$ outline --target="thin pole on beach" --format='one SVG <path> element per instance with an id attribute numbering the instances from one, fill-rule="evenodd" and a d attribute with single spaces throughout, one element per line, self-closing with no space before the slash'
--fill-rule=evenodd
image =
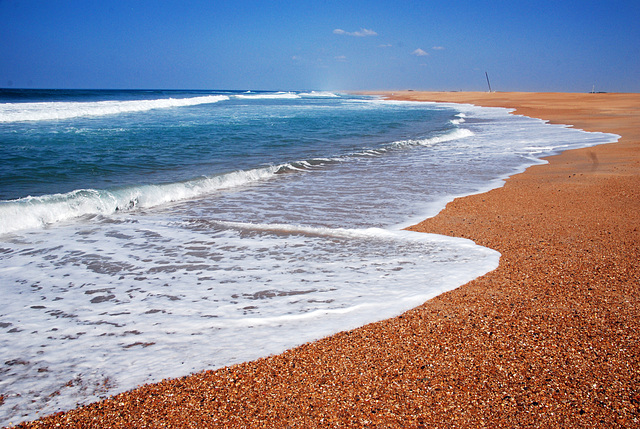
<path id="1" fill-rule="evenodd" d="M 489 89 L 489 92 L 492 92 L 490 82 L 488 76 L 488 74 L 485 70 L 485 73 Z"/>

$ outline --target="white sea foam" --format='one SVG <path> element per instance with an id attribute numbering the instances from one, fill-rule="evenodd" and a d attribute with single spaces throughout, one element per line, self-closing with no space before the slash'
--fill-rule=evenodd
<path id="1" fill-rule="evenodd" d="M 106 223 L 99 228 L 75 224 L 40 232 L 35 244 L 28 234 L 4 246 L 3 265 L 19 265 L 23 269 L 1 271 L 7 289 L 0 319 L 0 359 L 5 365 L 0 385 L 6 402 L 0 410 L 0 422 L 16 421 L 69 408 L 145 383 L 256 358 L 334 333 L 398 314 L 438 294 L 454 288 L 497 266 L 499 254 L 462 239 L 382 229 L 328 228 L 280 224 L 255 224 L 186 219 L 182 222 L 160 216 L 138 216 L 128 222 Z M 40 255 L 38 264 L 31 263 L 34 253 Z"/>
<path id="2" fill-rule="evenodd" d="M 359 157 L 318 158 L 268 168 L 267 180 L 259 179 L 253 186 L 147 210 L 131 210 L 126 216 L 110 215 L 59 223 L 56 228 L 24 231 L 1 236 L 0 280 L 5 303 L 0 310 L 0 388 L 5 398 L 0 410 L 0 425 L 70 408 L 159 379 L 219 367 L 276 353 L 305 342 L 397 314 L 447 290 L 452 289 L 496 267 L 499 254 L 467 240 L 401 231 L 387 225 L 411 218 L 420 220 L 441 210 L 450 199 L 500 186 L 501 179 L 539 161 L 534 157 L 561 149 L 614 141 L 614 136 L 582 132 L 506 114 L 508 110 L 452 105 L 474 120 L 441 135 L 395 143 Z M 188 196 L 192 181 L 152 188 L 121 190 L 114 204 L 120 210 L 162 203 L 167 195 Z M 295 168 L 309 173 L 275 175 Z M 94 206 L 92 191 L 79 191 Z M 244 172 L 238 172 L 238 183 L 245 183 Z M 101 195 L 99 203 L 111 200 Z"/>
<path id="3" fill-rule="evenodd" d="M 67 193 L 24 198 L 8 201 L 0 201 L 0 235 L 27 229 L 41 228 L 56 223 L 88 215 L 109 215 L 121 211 L 129 211 L 139 208 L 148 208 L 201 196 L 225 189 L 236 188 L 272 178 L 282 166 L 270 166 L 265 168 L 233 172 L 218 176 L 198 178 L 190 181 L 166 184 L 140 186 L 107 191 L 90 189 L 77 190 Z"/>
<path id="4" fill-rule="evenodd" d="M 300 93 L 298 94 L 302 97 L 314 97 L 335 98 L 339 97 L 339 95 L 335 93 L 326 91 L 312 91 L 310 92 Z"/>
<path id="5" fill-rule="evenodd" d="M 112 115 L 135 112 L 141 112 L 156 109 L 191 106 L 218 102 L 228 100 L 229 96 L 221 95 L 206 96 L 185 98 L 168 98 L 149 100 L 131 100 L 84 102 L 46 102 L 24 103 L 0 103 L 0 122 L 39 121 L 67 119 L 78 117 L 88 117 Z"/>
<path id="6" fill-rule="evenodd" d="M 140 208 L 149 208 L 165 204 L 203 196 L 219 190 L 239 187 L 273 178 L 278 172 L 293 171 L 305 171 L 348 160 L 351 156 L 362 157 L 377 157 L 387 152 L 387 148 L 366 150 L 346 155 L 341 158 L 319 158 L 294 162 L 245 171 L 238 171 L 211 177 L 205 177 L 183 182 L 132 187 L 116 190 L 103 190 L 87 189 L 77 190 L 64 194 L 47 195 L 35 197 L 26 197 L 18 200 L 0 201 L 0 235 L 27 229 L 41 228 L 60 222 L 88 215 L 109 215 L 119 211 L 129 211 Z M 398 141 L 391 144 L 390 148 L 401 148 L 415 146 L 430 146 L 440 143 L 473 136 L 474 132 L 463 128 L 456 128 L 440 135 L 423 139 Z"/>
<path id="7" fill-rule="evenodd" d="M 275 93 L 239 94 L 233 97 L 240 99 L 297 99 L 301 96 L 292 92 L 279 92 Z"/>
<path id="8" fill-rule="evenodd" d="M 398 147 L 422 146 L 429 147 L 440 143 L 447 142 L 473 136 L 475 134 L 471 130 L 464 128 L 455 128 L 443 134 L 436 136 L 423 139 L 413 139 L 398 141 L 393 143 L 393 146 Z"/>
<path id="9" fill-rule="evenodd" d="M 455 125 L 457 125 L 461 124 L 465 122 L 465 119 L 463 119 L 467 116 L 464 113 L 460 113 L 456 115 L 459 118 L 457 119 L 451 120 L 451 123 Z"/>

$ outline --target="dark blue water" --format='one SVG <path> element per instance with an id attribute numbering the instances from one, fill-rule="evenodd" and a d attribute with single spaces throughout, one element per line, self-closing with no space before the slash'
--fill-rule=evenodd
<path id="1" fill-rule="evenodd" d="M 454 127 L 448 122 L 458 112 L 415 107 L 371 106 L 354 97 L 316 97 L 289 93 L 279 94 L 268 93 L 248 94 L 226 92 L 140 91 L 10 91 L 0 91 L 0 102 L 5 110 L 18 110 L 24 103 L 33 109 L 17 118 L 22 120 L 3 123 L 0 133 L 0 199 L 7 200 L 25 197 L 68 192 L 79 189 L 107 189 L 184 181 L 201 177 L 319 158 L 331 158 L 345 156 L 366 148 L 379 148 L 395 140 L 425 135 L 435 130 L 445 132 Z M 211 96 L 210 102 L 189 106 L 146 110 L 143 103 L 152 100 L 182 99 Z M 56 109 L 71 117 L 58 120 L 37 120 Z M 111 108 L 124 110 L 122 114 L 109 114 Z M 127 112 L 127 108 L 145 110 Z"/>

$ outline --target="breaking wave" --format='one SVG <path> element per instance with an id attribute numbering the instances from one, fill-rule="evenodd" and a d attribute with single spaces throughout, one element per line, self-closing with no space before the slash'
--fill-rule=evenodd
<path id="1" fill-rule="evenodd" d="M 203 196 L 222 190 L 236 188 L 269 180 L 280 174 L 313 170 L 363 157 L 382 156 L 390 151 L 418 146 L 428 147 L 440 143 L 467 137 L 474 135 L 471 130 L 457 128 L 440 135 L 423 139 L 396 141 L 385 147 L 374 149 L 364 149 L 357 152 L 330 158 L 314 158 L 247 170 L 236 171 L 216 176 L 206 176 L 181 182 L 132 186 L 109 190 L 79 189 L 67 193 L 25 197 L 15 200 L 0 201 L 0 235 L 27 229 L 43 228 L 49 225 L 89 215 L 108 215 L 144 208 L 149 208 Z"/>
<path id="2" fill-rule="evenodd" d="M 273 177 L 281 169 L 278 165 L 245 171 L 238 171 L 212 177 L 204 177 L 184 182 L 129 187 L 113 190 L 80 189 L 68 193 L 38 196 L 0 202 L 0 235 L 26 229 L 41 228 L 51 224 L 88 215 L 106 215 L 143 208 L 148 208 L 201 196 L 225 189 L 240 187 L 267 180 Z"/>
<path id="3" fill-rule="evenodd" d="M 130 100 L 83 102 L 45 102 L 23 103 L 0 103 L 0 122 L 5 123 L 27 121 L 42 121 L 66 119 L 80 117 L 93 117 L 135 112 L 141 112 L 156 109 L 190 106 L 220 102 L 230 98 L 224 95 L 210 95 L 206 96 L 185 98 L 168 98 L 148 100 Z"/>

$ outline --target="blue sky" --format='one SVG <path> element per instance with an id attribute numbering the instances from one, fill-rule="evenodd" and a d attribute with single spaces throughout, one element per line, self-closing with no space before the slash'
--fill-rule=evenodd
<path id="1" fill-rule="evenodd" d="M 523 1 L 440 1 L 326 0 L 322 1 L 192 0 L 0 0 L 0 87 L 31 88 L 86 88 L 259 89 L 282 90 L 309 89 L 351 90 L 380 89 L 486 90 L 485 70 L 489 75 L 494 90 L 587 92 L 593 89 L 611 92 L 640 92 L 640 0 L 579 1 L 545 0 Z"/>

